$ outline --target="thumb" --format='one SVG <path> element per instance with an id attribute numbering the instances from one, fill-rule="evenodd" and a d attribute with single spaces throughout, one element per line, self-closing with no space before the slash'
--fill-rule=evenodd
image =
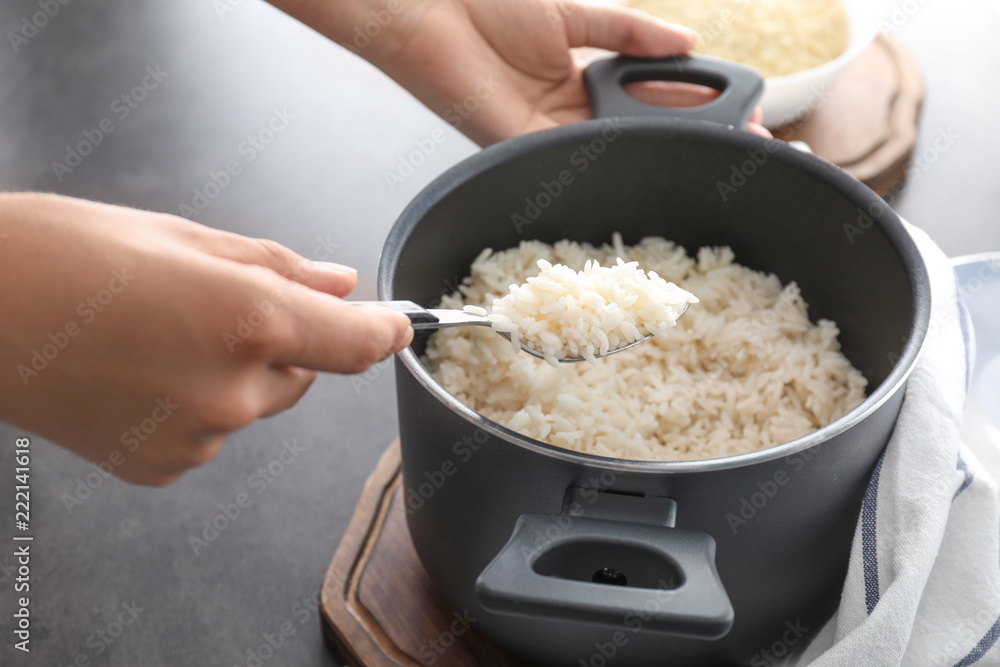
<path id="1" fill-rule="evenodd" d="M 616 6 L 575 4 L 572 11 L 565 16 L 565 24 L 570 47 L 588 46 L 615 51 L 627 56 L 655 58 L 687 53 L 697 45 L 698 34 L 689 28 L 665 22 L 639 10 Z"/>
<path id="2" fill-rule="evenodd" d="M 292 320 L 291 331 L 295 332 L 285 349 L 279 350 L 274 361 L 279 364 L 315 370 L 350 374 L 364 371 L 372 365 L 398 352 L 411 343 L 413 334 L 409 318 L 402 314 L 381 308 L 360 308 L 324 293 L 303 287 L 293 287 L 286 292 L 285 310 Z"/>

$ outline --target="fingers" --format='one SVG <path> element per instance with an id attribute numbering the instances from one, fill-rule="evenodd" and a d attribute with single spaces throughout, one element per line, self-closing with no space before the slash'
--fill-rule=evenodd
<path id="1" fill-rule="evenodd" d="M 355 287 L 357 280 L 357 271 L 353 268 L 333 263 L 308 260 L 283 245 L 267 239 L 258 239 L 213 229 L 199 224 L 182 221 L 177 229 L 182 234 L 185 245 L 192 246 L 217 257 L 244 264 L 263 266 L 288 279 L 326 293 L 341 297 L 348 295 Z"/>
<path id="2" fill-rule="evenodd" d="M 662 57 L 689 52 L 697 44 L 698 36 L 693 30 L 660 20 L 640 11 L 622 7 L 602 5 L 582 5 L 574 4 L 571 11 L 566 13 L 565 20 L 568 41 L 571 47 L 591 46 L 619 52 L 624 55 L 636 57 Z"/>
<path id="3" fill-rule="evenodd" d="M 675 107 L 693 107 L 705 104 L 717 98 L 721 94 L 718 90 L 705 86 L 681 82 L 650 81 L 627 84 L 624 88 L 631 96 L 641 102 L 652 105 Z"/>
<path id="4" fill-rule="evenodd" d="M 273 360 L 280 364 L 315 370 L 350 374 L 359 372 L 403 349 L 412 341 L 413 333 L 408 316 L 380 308 L 360 308 L 321 293 L 305 289 L 292 289 L 284 302 L 287 316 L 291 318 L 288 339 L 278 346 Z"/>
<path id="5" fill-rule="evenodd" d="M 774 138 L 771 132 L 763 126 L 763 119 L 764 117 L 762 108 L 758 105 L 752 113 L 746 128 L 747 131 L 753 134 L 767 138 Z"/>
<path id="6" fill-rule="evenodd" d="M 357 270 L 351 267 L 329 262 L 308 261 L 300 268 L 304 270 L 297 275 L 289 275 L 288 278 L 314 289 L 339 297 L 344 297 L 350 294 L 356 285 L 358 277 Z"/>
<path id="7" fill-rule="evenodd" d="M 138 457 L 128 460 L 115 474 L 129 482 L 157 486 L 170 483 L 189 470 L 204 465 L 216 458 L 221 451 L 228 435 L 258 419 L 273 416 L 295 405 L 311 386 L 317 374 L 313 371 L 282 366 L 267 366 L 247 369 L 247 373 L 228 382 L 210 395 L 216 403 L 201 406 L 202 411 L 221 421 L 198 421 L 193 429 L 182 424 L 176 429 L 165 428 L 159 431 Z"/>
<path id="8" fill-rule="evenodd" d="M 316 378 L 316 373 L 305 369 L 283 366 L 269 368 L 268 372 L 270 376 L 269 381 L 262 384 L 266 391 L 263 397 L 265 402 L 260 413 L 260 417 L 270 417 L 290 408 L 296 404 L 306 392 Z"/>
<path id="9" fill-rule="evenodd" d="M 680 82 L 649 81 L 628 84 L 624 87 L 630 95 L 639 101 L 647 104 L 672 107 L 693 107 L 705 104 L 718 97 L 719 91 L 708 87 Z M 762 125 L 763 115 L 762 109 L 758 106 L 753 110 L 746 128 L 748 132 L 767 138 L 772 138 L 772 134 Z"/>
<path id="10" fill-rule="evenodd" d="M 266 239 L 256 239 L 233 235 L 239 240 L 231 239 L 213 254 L 237 262 L 267 267 L 286 278 L 315 290 L 342 297 L 350 293 L 355 287 L 357 280 L 357 271 L 350 267 L 328 262 L 310 261 L 279 243 Z"/>
<path id="11" fill-rule="evenodd" d="M 404 315 L 381 309 L 364 311 L 333 297 L 348 294 L 356 284 L 357 274 L 353 269 L 330 263 L 308 261 L 284 246 L 268 240 L 248 238 L 177 220 L 176 225 L 186 247 L 193 246 L 214 256 L 249 266 L 262 266 L 281 276 L 258 274 L 249 279 L 263 295 L 281 294 L 283 318 L 270 321 L 266 331 L 261 328 L 254 335 L 253 354 L 273 364 L 312 370 L 345 373 L 360 372 L 400 350 L 411 342 L 413 334 L 409 319 Z M 266 408 L 275 413 L 293 404 L 308 386 L 311 379 L 302 380 L 301 391 L 279 396 Z M 305 286 L 296 289 L 289 281 Z"/>
<path id="12" fill-rule="evenodd" d="M 753 122 L 749 122 L 746 127 L 746 130 L 751 133 L 765 138 L 774 138 L 771 132 L 761 125 Z"/>

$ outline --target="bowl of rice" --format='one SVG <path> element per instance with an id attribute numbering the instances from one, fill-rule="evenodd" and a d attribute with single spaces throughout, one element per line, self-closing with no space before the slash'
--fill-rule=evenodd
<path id="1" fill-rule="evenodd" d="M 385 511 L 404 513 L 414 547 L 427 574 L 448 603 L 476 618 L 476 632 L 530 663 L 550 665 L 598 664 L 613 652 L 615 665 L 759 664 L 759 652 L 793 620 L 819 629 L 837 606 L 866 487 L 887 443 L 928 328 L 930 298 L 926 267 L 898 217 L 875 193 L 830 163 L 773 140 L 732 129 L 735 124 L 666 117 L 600 118 L 504 141 L 473 155 L 435 180 L 403 211 L 385 242 L 379 268 L 379 298 L 490 312 L 499 300 L 507 329 L 569 340 L 578 309 L 593 314 L 584 345 L 591 353 L 605 343 L 634 339 L 645 316 L 629 312 L 631 295 L 589 285 L 578 276 L 605 267 L 624 267 L 612 280 L 631 280 L 638 268 L 698 298 L 671 327 L 662 311 L 650 310 L 652 339 L 603 359 L 554 365 L 528 355 L 486 327 L 452 328 L 416 340 L 395 359 L 401 462 L 400 502 Z M 554 298 L 517 287 L 555 267 L 536 289 L 552 289 Z"/>
<path id="2" fill-rule="evenodd" d="M 801 118 L 826 101 L 832 84 L 843 69 L 871 44 L 877 33 L 877 4 L 866 0 L 712 0 L 693 2 L 689 0 L 622 0 L 611 2 L 644 11 L 664 20 L 687 26 L 699 32 L 701 40 L 694 52 L 735 61 L 756 68 L 765 78 L 765 92 L 761 102 L 766 127 L 774 129 Z"/>

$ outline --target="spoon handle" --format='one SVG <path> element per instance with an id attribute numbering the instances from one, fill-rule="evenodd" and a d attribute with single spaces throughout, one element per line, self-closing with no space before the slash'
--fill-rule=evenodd
<path id="1" fill-rule="evenodd" d="M 453 309 L 426 309 L 411 301 L 351 301 L 351 305 L 362 307 L 380 307 L 402 313 L 409 317 L 415 331 L 427 331 L 456 326 L 489 326 L 490 324 L 484 317 Z"/>

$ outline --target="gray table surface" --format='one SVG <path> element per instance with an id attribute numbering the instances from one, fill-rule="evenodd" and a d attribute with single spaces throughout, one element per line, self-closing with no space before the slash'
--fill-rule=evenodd
<path id="1" fill-rule="evenodd" d="M 359 298 L 375 298 L 374 279 L 380 247 L 397 214 L 426 183 L 477 148 L 375 69 L 258 0 L 211 2 L 204 0 L 80 0 L 68 3 L 24 45 L 0 44 L 0 188 L 44 190 L 175 213 L 229 160 L 240 160 L 244 170 L 196 218 L 203 223 L 248 235 L 272 238 L 309 257 L 328 247 L 333 260 L 360 268 Z M 318 588 L 367 475 L 396 431 L 393 378 L 383 370 L 363 386 L 347 377 L 323 376 L 296 408 L 233 435 L 219 459 L 166 488 L 152 490 L 102 478 L 79 505 L 66 503 L 97 469 L 56 446 L 33 438 L 32 489 L 31 654 L 13 651 L 13 446 L 21 430 L 0 426 L 0 663 L 57 666 L 85 663 L 105 665 L 247 665 L 259 646 L 287 622 L 295 630 L 265 664 L 302 665 L 341 664 L 322 642 L 316 603 Z M 981 0 L 926 0 L 911 14 L 897 13 L 897 34 L 914 50 L 926 73 L 928 93 L 918 151 L 925 160 L 895 205 L 903 216 L 928 231 L 950 256 L 1000 249 L 997 111 L 1000 97 L 994 86 L 1000 69 L 1000 7 Z M 403 155 L 439 127 L 448 137 L 407 181 L 390 190 L 383 177 Z M 57 178 L 50 164 L 107 117 L 116 127 L 74 171 Z M 216 539 L 196 553 L 189 540 L 241 492 L 253 501 Z M 293 119 L 251 163 L 239 149 L 241 142 L 265 126 L 277 109 Z M 123 120 L 114 100 L 142 82 L 149 66 L 167 74 Z M 0 7 L 0 27 L 5 36 L 39 8 L 36 0 L 6 0 Z M 303 450 L 289 464 L 277 458 L 289 441 Z M 940 132 L 955 137 L 943 152 L 932 145 Z M 116 624 L 121 611 L 132 608 L 136 620 L 123 627 Z M 262 484 L 256 470 L 269 467 L 278 473 Z M 220 18 L 218 5 L 234 6 Z"/>

